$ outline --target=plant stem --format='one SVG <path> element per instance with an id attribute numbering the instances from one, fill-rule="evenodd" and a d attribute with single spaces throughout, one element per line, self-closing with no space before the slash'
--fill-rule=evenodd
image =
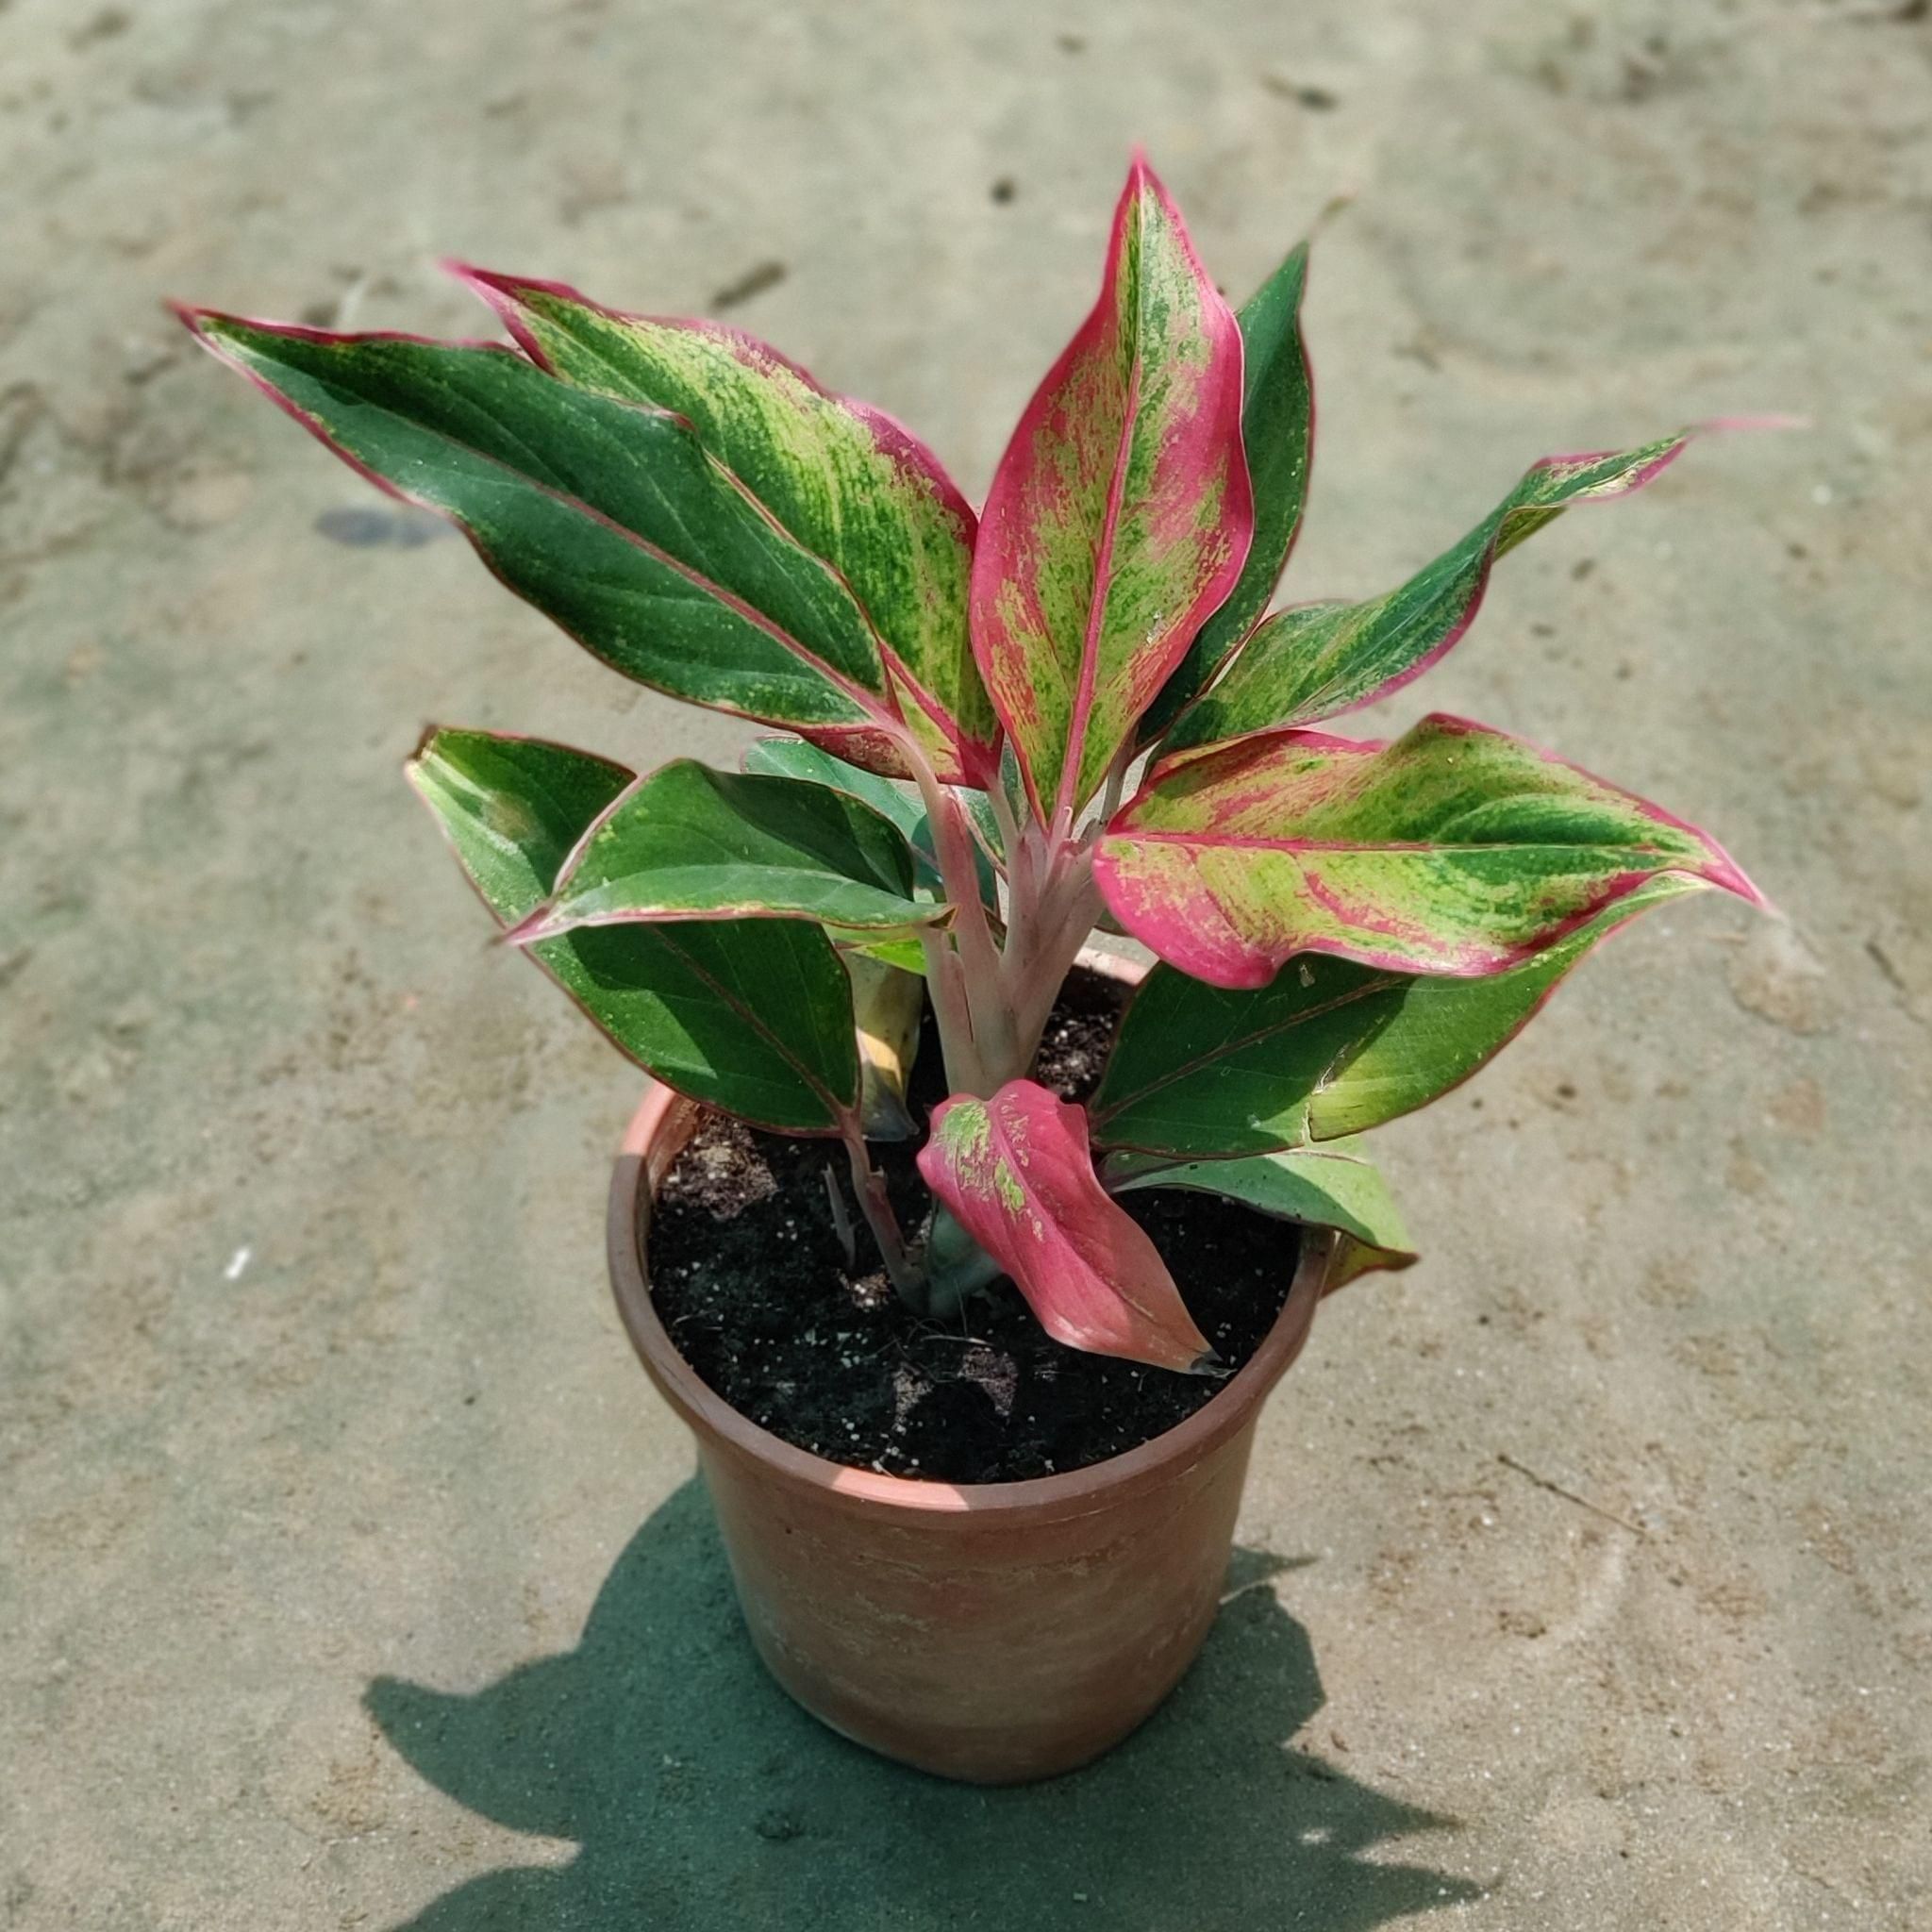
<path id="1" fill-rule="evenodd" d="M 1038 924 L 1040 859 L 1034 827 L 1030 823 L 1024 831 L 1017 832 L 1010 848 L 1007 882 L 1006 940 L 1001 960 L 1003 993 L 1010 1010 L 1012 986 L 1032 948 Z"/>
<path id="2" fill-rule="evenodd" d="M 1016 1050 L 1024 1056 L 1019 1071 L 1031 1063 L 1046 1022 L 1067 974 L 1098 917 L 1102 901 L 1093 883 L 1091 849 L 1063 845 L 1054 858 L 1041 896 L 1038 926 L 1024 955 L 1009 960 L 1008 990 Z"/>
<path id="3" fill-rule="evenodd" d="M 974 1037 L 972 1018 L 961 975 L 959 957 L 942 933 L 927 925 L 920 934 L 926 963 L 926 982 L 941 1040 L 949 1091 L 980 1092 L 984 1084 L 984 1069 Z"/>
<path id="4" fill-rule="evenodd" d="M 920 791 L 933 835 L 935 855 L 954 914 L 951 943 L 938 935 L 924 941 L 936 1016 L 946 1055 L 949 1081 L 956 1091 L 990 1095 L 1000 1082 L 988 1083 L 995 1070 L 1009 1063 L 1013 1056 L 1011 1026 L 1002 991 L 1001 958 L 980 896 L 974 847 L 957 799 L 941 785 L 922 748 L 908 740 L 904 748 Z M 934 972 L 943 965 L 947 988 L 943 1002 Z M 970 1054 L 961 1048 L 961 1032 L 971 1043 Z"/>
<path id="5" fill-rule="evenodd" d="M 845 1117 L 841 1135 L 846 1150 L 855 1194 L 878 1246 L 889 1277 L 902 1300 L 916 1313 L 925 1314 L 929 1300 L 924 1273 L 908 1248 L 889 1194 L 884 1175 L 874 1169 L 856 1116 Z"/>
<path id="6" fill-rule="evenodd" d="M 935 856 L 954 914 L 949 932 L 923 931 L 927 980 L 952 1091 L 986 1097 L 1029 1070 L 1055 998 L 1101 909 L 1091 870 L 1091 832 L 1076 840 L 1069 812 L 1057 810 L 1050 827 L 1030 819 L 1022 824 L 996 776 L 988 793 L 1006 848 L 1007 895 L 1005 945 L 998 944 L 980 895 L 974 837 L 957 798 L 941 784 L 923 748 L 908 735 L 901 748 L 920 791 L 932 832 Z M 1132 755 L 1124 750 L 1108 773 L 1101 824 L 1117 807 Z"/>
<path id="7" fill-rule="evenodd" d="M 857 1269 L 857 1237 L 843 1195 L 833 1168 L 828 1165 L 823 1171 L 835 1230 L 849 1269 Z"/>

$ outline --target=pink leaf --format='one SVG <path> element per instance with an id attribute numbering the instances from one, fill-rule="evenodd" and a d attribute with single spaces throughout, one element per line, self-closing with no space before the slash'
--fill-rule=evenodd
<path id="1" fill-rule="evenodd" d="M 1115 817 L 1096 850 L 1094 880 L 1124 927 L 1182 972 L 1218 987 L 1266 986 L 1284 960 L 1298 953 L 1332 954 L 1392 971 L 1473 976 L 1503 972 L 1532 958 L 1658 874 L 1682 874 L 1761 904 L 1756 889 L 1714 840 L 1669 813 L 1518 739 L 1438 713 L 1386 746 L 1295 729 L 1258 734 L 1225 746 L 1176 754 L 1154 767 L 1141 792 Z"/>
<path id="2" fill-rule="evenodd" d="M 1241 439 L 1242 342 L 1234 316 L 1199 264 L 1176 208 L 1139 155 L 1116 211 L 1101 298 L 1028 405 L 996 474 L 982 516 L 972 582 L 973 646 L 993 705 L 1013 741 L 1035 811 L 1071 816 L 1091 797 L 1195 634 L 1238 581 L 1254 530 L 1253 497 Z"/>
<path id="3" fill-rule="evenodd" d="M 1148 1236 L 1104 1191 L 1093 1169 L 1084 1109 L 1024 1079 L 1008 1082 L 989 1101 L 955 1094 L 934 1113 L 931 1139 L 918 1156 L 919 1170 L 934 1193 L 1013 1280 L 1050 1336 L 1070 1346 L 1183 1372 L 1209 1373 L 1219 1360 L 1185 1308 L 1174 1283 Z"/>

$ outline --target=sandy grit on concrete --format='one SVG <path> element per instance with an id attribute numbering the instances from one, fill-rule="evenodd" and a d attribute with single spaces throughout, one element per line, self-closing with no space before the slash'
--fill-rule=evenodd
<path id="1" fill-rule="evenodd" d="M 1516 1932 L 1918 1925 L 1928 1902 L 1926 1114 L 1932 1096 L 1932 692 L 1924 620 L 1932 588 L 1932 26 L 1921 8 L 1822 0 L 1473 4 L 816 6 L 13 0 L 0 15 L 0 1923 L 11 1928 L 654 1926 L 1370 1928 L 1417 1914 Z M 1338 190 L 1358 199 L 1321 243 L 1309 302 L 1324 432 L 1294 595 L 1373 592 L 1466 528 L 1533 458 L 1745 409 L 1807 412 L 1813 433 L 1706 444 L 1643 498 L 1574 517 L 1508 561 L 1471 640 L 1374 727 L 1441 706 L 1524 731 L 1716 827 L 1789 913 L 1781 925 L 1700 902 L 1620 940 L 1496 1070 L 1382 1141 L 1426 1261 L 1332 1302 L 1266 1424 L 1225 1615 L 1200 1669 L 1144 1734 L 1091 1774 L 1027 1793 L 954 1790 L 864 1757 L 794 1713 L 747 1658 L 684 1442 L 630 1361 L 601 1280 L 600 1204 L 636 1082 L 533 974 L 498 952 L 397 772 L 425 718 L 536 730 L 636 761 L 736 752 L 740 727 L 625 688 L 496 591 L 459 542 L 380 502 L 200 358 L 158 310 L 163 293 L 337 325 L 475 332 L 482 319 L 431 264 L 444 252 L 572 280 L 622 305 L 731 315 L 921 427 L 976 494 L 1025 395 L 1089 301 L 1116 179 L 1131 141 L 1146 141 L 1230 290 L 1242 292 Z"/>

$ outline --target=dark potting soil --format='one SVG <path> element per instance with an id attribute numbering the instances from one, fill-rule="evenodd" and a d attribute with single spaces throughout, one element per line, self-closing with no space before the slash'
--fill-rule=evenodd
<path id="1" fill-rule="evenodd" d="M 847 1268 L 824 1178 L 831 1172 L 849 1199 L 844 1154 L 835 1143 L 767 1134 L 708 1114 L 666 1178 L 652 1216 L 647 1259 L 654 1302 L 672 1341 L 703 1380 L 740 1411 L 790 1443 L 843 1464 L 960 1483 L 1012 1481 L 1077 1469 L 1125 1452 L 1178 1424 L 1214 1396 L 1223 1383 L 1066 1348 L 1044 1334 L 1011 1283 L 1002 1278 L 947 1325 L 911 1314 L 890 1287 L 861 1220 L 858 1268 Z M 1246 1362 L 1281 1310 L 1299 1252 L 1294 1226 L 1195 1191 L 1147 1189 L 1122 1196 L 1122 1204 L 1156 1242 L 1196 1322 L 1232 1372 Z M 1075 973 L 1050 1020 L 1033 1074 L 1065 1099 L 1084 1101 L 1096 1087 L 1124 1000 L 1124 989 L 1098 974 Z M 916 1226 L 925 1198 L 909 1142 L 874 1147 L 907 1227 Z M 946 1091 L 930 1024 L 909 1085 L 914 1115 L 922 1121 Z"/>

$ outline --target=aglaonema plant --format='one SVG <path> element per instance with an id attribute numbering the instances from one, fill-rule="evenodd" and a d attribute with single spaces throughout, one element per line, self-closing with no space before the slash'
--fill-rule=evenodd
<path id="1" fill-rule="evenodd" d="M 1004 1273 L 1059 1341 L 1184 1372 L 1216 1365 L 1158 1253 L 1116 1197 L 1152 1183 L 1198 1189 L 1343 1237 L 1334 1279 L 1414 1258 L 1358 1136 L 1442 1094 L 1502 1048 L 1593 943 L 1641 909 L 1706 887 L 1759 895 L 1707 835 L 1546 752 L 1469 721 L 1434 714 L 1388 742 L 1317 728 L 1403 687 L 1463 636 L 1496 559 L 1568 509 L 1638 490 L 1677 458 L 1689 431 L 1618 452 L 1545 458 L 1462 540 L 1385 596 L 1268 610 L 1300 523 L 1311 456 L 1312 395 L 1300 323 L 1306 244 L 1236 313 L 1215 291 L 1163 186 L 1137 158 L 1115 214 L 1099 299 L 1024 410 L 977 517 L 924 442 L 733 327 L 614 312 L 557 283 L 455 268 L 507 325 L 514 345 L 340 334 L 184 309 L 193 333 L 370 480 L 456 522 L 497 577 L 617 671 L 665 692 L 774 726 L 730 774 L 679 758 L 643 778 L 600 756 L 521 736 L 432 728 L 408 768 L 494 918 L 634 1060 L 686 1095 L 767 1129 L 842 1142 L 856 1196 L 899 1294 L 934 1314 Z M 1092 1104 L 1068 1104 L 1030 1077 L 1045 1022 L 1078 953 L 1104 922 L 1158 956 L 1127 1010 Z M 929 1005 L 950 1089 L 916 1160 L 935 1201 L 913 1225 L 897 1217 L 868 1141 L 917 1130 L 903 1103 L 910 1038 Z"/>

